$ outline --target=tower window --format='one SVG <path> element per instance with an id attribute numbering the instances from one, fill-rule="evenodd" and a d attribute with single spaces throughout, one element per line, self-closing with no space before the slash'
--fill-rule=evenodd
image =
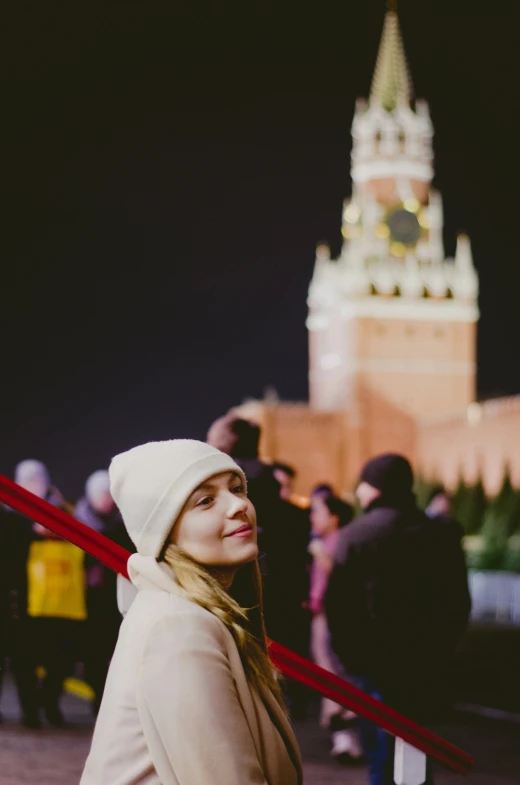
<path id="1" fill-rule="evenodd" d="M 405 329 L 405 334 L 406 332 L 407 337 L 412 337 L 416 334 L 416 330 L 415 326 L 409 325 L 407 325 Z"/>
<path id="2" fill-rule="evenodd" d="M 444 337 L 444 333 L 445 333 L 444 329 L 440 327 L 438 327 L 434 329 L 434 332 L 435 338 L 440 339 Z"/>

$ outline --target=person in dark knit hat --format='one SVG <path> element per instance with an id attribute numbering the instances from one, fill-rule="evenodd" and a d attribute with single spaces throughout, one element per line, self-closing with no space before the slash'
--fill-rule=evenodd
<path id="1" fill-rule="evenodd" d="M 455 541 L 443 535 L 442 528 L 434 524 L 417 506 L 413 492 L 413 472 L 407 459 L 401 455 L 389 453 L 372 458 L 363 467 L 356 493 L 363 513 L 357 520 L 340 531 L 333 567 L 325 599 L 325 608 L 334 650 L 354 682 L 362 689 L 419 722 L 425 723 L 438 717 L 438 700 L 445 690 L 447 662 L 467 623 L 470 608 L 464 564 L 452 553 Z M 371 785 L 393 785 L 393 741 L 389 735 L 365 721 L 360 721 L 361 738 L 369 767 Z"/>
<path id="2" fill-rule="evenodd" d="M 413 502 L 413 485 L 414 481 L 413 474 L 409 461 L 403 456 L 391 453 L 387 453 L 378 456 L 368 461 L 363 468 L 360 477 L 360 486 L 371 486 L 373 495 L 383 496 L 387 502 L 393 500 L 399 503 L 407 501 Z M 362 506 L 364 500 L 360 499 Z M 360 490 L 358 486 L 358 496 Z"/>

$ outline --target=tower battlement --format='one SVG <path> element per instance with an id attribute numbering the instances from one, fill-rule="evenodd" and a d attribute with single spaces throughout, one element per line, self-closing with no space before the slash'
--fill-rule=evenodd
<path id="1" fill-rule="evenodd" d="M 320 245 L 317 249 L 314 273 L 309 290 L 308 304 L 312 311 L 326 309 L 331 303 L 346 300 L 360 300 L 371 298 L 373 306 L 367 306 L 371 311 L 374 307 L 373 297 L 398 298 L 401 304 L 419 300 L 426 310 L 432 307 L 430 302 L 453 301 L 452 311 L 462 312 L 461 305 L 469 317 L 478 318 L 477 302 L 478 288 L 478 277 L 474 268 L 469 238 L 461 234 L 457 240 L 456 257 L 435 261 L 421 259 L 416 250 L 407 250 L 403 259 L 393 256 L 389 251 L 387 242 L 345 242 L 339 259 L 331 260 L 328 246 Z"/>

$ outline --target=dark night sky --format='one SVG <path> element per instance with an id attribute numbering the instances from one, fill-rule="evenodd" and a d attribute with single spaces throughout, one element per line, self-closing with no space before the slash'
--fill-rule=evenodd
<path id="1" fill-rule="evenodd" d="M 284 17 L 266 3 L 228 5 L 220 12 L 196 3 L 149 2 L 92 4 L 46 2 L 24 11 L 20 3 L 3 19 L 0 46 L 2 90 L 0 164 L 2 195 L 2 356 L 0 470 L 10 475 L 17 460 L 28 457 L 44 459 L 65 492 L 74 497 L 89 472 L 106 465 L 113 454 L 145 440 L 186 436 L 202 438 L 211 420 L 247 396 L 261 396 L 266 385 L 274 385 L 283 399 L 307 398 L 306 296 L 317 241 L 329 240 L 335 253 L 339 250 L 342 199 L 350 193 L 350 130 L 355 98 L 368 93 L 385 11 L 382 0 L 313 5 L 312 16 L 297 8 Z M 518 24 L 507 5 L 493 5 L 482 15 L 434 13 L 416 0 L 401 0 L 399 7 L 405 46 L 417 95 L 428 99 L 435 129 L 436 185 L 444 195 L 446 252 L 452 254 L 457 230 L 469 232 L 481 281 L 481 321 L 479 331 L 479 395 L 520 394 L 518 273 L 519 267 L 520 101 L 518 70 Z"/>

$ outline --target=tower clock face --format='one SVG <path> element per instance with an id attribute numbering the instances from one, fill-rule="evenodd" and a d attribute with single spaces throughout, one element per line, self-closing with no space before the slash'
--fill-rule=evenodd
<path id="1" fill-rule="evenodd" d="M 421 229 L 417 216 L 413 213 L 403 208 L 399 208 L 390 214 L 387 219 L 387 223 L 392 241 L 408 246 L 412 246 L 416 245 L 420 237 Z"/>

